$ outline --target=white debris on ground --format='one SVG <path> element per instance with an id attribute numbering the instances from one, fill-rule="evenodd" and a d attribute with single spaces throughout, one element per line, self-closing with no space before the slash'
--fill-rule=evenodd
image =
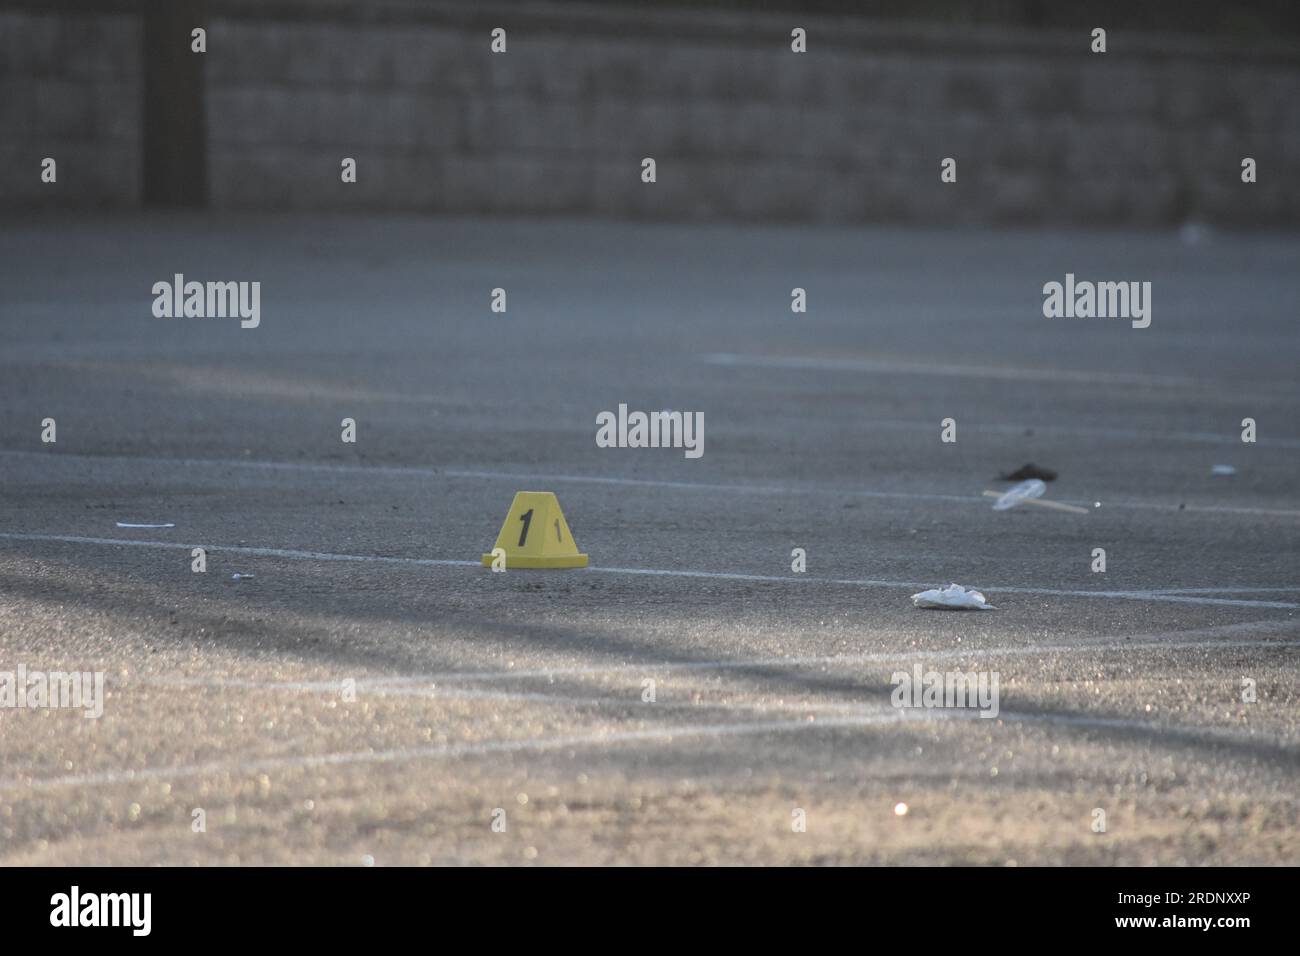
<path id="1" fill-rule="evenodd" d="M 1040 497 L 1046 492 L 1046 485 L 1043 481 L 1036 479 L 1029 479 L 1018 484 L 1008 490 L 997 499 L 993 506 L 994 510 L 1002 511 L 1016 506 L 1026 500 Z"/>
<path id="2" fill-rule="evenodd" d="M 930 609 L 972 609 L 987 610 L 996 609 L 993 605 L 989 604 L 982 593 L 973 589 L 967 589 L 955 583 L 946 588 L 928 590 L 912 595 L 912 600 L 915 607 Z"/>
<path id="3" fill-rule="evenodd" d="M 1231 476 L 1236 474 L 1236 470 L 1234 466 L 1223 464 L 1216 464 L 1212 466 L 1211 473 L 1212 476 Z"/>
<path id="4" fill-rule="evenodd" d="M 118 521 L 115 525 L 119 528 L 140 529 L 151 529 L 174 528 L 175 523 L 130 523 Z"/>

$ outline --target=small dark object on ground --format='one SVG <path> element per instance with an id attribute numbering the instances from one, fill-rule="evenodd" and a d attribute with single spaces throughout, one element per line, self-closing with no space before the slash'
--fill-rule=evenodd
<path id="1" fill-rule="evenodd" d="M 1042 468 L 1031 463 L 1027 463 L 1016 471 L 1000 476 L 1000 480 L 1011 481 L 1022 481 L 1034 479 L 1050 482 L 1056 479 L 1057 473 L 1049 469 Z"/>

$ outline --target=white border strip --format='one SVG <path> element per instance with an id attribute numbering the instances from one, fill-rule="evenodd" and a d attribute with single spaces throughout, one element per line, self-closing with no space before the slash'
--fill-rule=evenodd
<path id="1" fill-rule="evenodd" d="M 751 658 L 747 659 L 687 660 L 599 665 L 564 665 L 542 668 L 476 671 L 449 671 L 412 675 L 392 675 L 357 679 L 356 686 L 363 689 L 428 688 L 437 691 L 438 685 L 461 682 L 523 681 L 672 672 L 705 672 L 773 668 L 801 669 L 893 665 L 918 661 L 1015 657 L 1045 657 L 1054 655 L 1139 650 L 1159 650 L 1175 653 L 1187 650 L 1250 649 L 1288 649 L 1300 646 L 1300 640 L 1266 641 L 1231 639 L 1235 635 L 1300 631 L 1300 621 L 1257 621 L 1193 630 L 1144 635 L 1131 639 L 1069 644 L 1034 644 L 986 648 L 961 648 L 856 654 Z M 262 681 L 236 677 L 198 677 L 178 676 L 143 678 L 143 683 L 153 686 L 206 687 L 228 689 L 339 692 L 342 680 Z M 1185 635 L 1199 635 L 1197 641 L 1178 640 Z"/>
<path id="2" fill-rule="evenodd" d="M 888 715 L 877 714 L 665 726 L 638 730 L 623 730 L 418 747 L 392 748 L 264 758 L 68 775 L 59 777 L 0 781 L 0 792 L 46 790 L 72 786 L 93 786 L 186 778 L 361 764 L 386 764 L 410 761 L 466 758 L 504 754 L 573 750 L 657 742 L 671 744 L 681 739 L 765 735 L 816 730 L 855 729 L 914 721 L 947 720 L 981 720 L 976 712 L 898 710 Z M 1197 734 L 1208 743 L 1221 744 L 1258 741 L 1257 735 L 1193 726 L 1164 726 L 1156 722 L 1074 714 L 1016 714 L 1004 710 L 993 723 L 1016 722 L 1061 724 L 1089 729 L 1128 730 L 1158 736 L 1173 732 Z"/>
<path id="3" fill-rule="evenodd" d="M 562 483 L 653 488 L 733 494 L 820 495 L 890 500 L 910 500 L 987 505 L 983 496 L 936 493 L 874 490 L 813 483 L 787 484 L 735 484 L 679 481 L 608 476 L 513 472 L 478 469 L 409 466 L 359 465 L 229 459 L 184 459 L 114 456 L 88 456 L 51 452 L 0 450 L 0 457 L 43 458 L 47 460 L 93 464 L 106 463 L 188 468 L 228 467 L 277 472 L 305 472 L 372 477 L 382 476 L 427 479 L 464 479 L 546 483 Z M 1106 500 L 1102 507 L 1177 513 L 1238 514 L 1277 517 L 1300 518 L 1300 510 L 1238 506 L 1181 504 L 1138 501 Z M 1064 499 L 1065 503 L 1093 507 L 1093 501 Z"/>
<path id="4" fill-rule="evenodd" d="M 890 357 L 835 358 L 831 357 L 725 353 L 708 353 L 698 356 L 699 362 L 716 367 L 865 373 L 875 375 L 927 376 L 986 379 L 1001 381 L 1062 383 L 1085 385 L 1103 384 L 1147 390 L 1164 389 L 1197 389 L 1205 383 L 1193 377 L 1107 371 L 926 362 Z M 1267 402 L 1292 399 L 1293 393 L 1279 386 L 1255 394 Z M 1274 443 L 1300 448 L 1300 439 L 1277 439 Z M 1177 437 L 1190 437 L 1190 433 L 1171 433 Z M 1144 437 L 1158 438 L 1171 436 L 1156 434 Z"/>
<path id="5" fill-rule="evenodd" d="M 202 547 L 210 553 L 231 553 L 251 556 L 335 562 L 369 563 L 431 567 L 482 567 L 481 561 L 345 554 L 302 550 L 185 543 L 48 534 L 1 532 L 0 540 L 47 542 L 104 546 L 186 550 Z M 877 579 L 828 579 L 803 576 L 780 576 L 678 569 L 660 569 L 590 566 L 585 569 L 573 569 L 568 573 L 583 574 L 598 573 L 621 575 L 689 578 L 784 584 L 906 589 L 935 587 L 934 583 Z M 1300 609 L 1300 603 L 1294 602 L 1206 597 L 1155 591 L 1098 591 L 1006 586 L 987 586 L 983 590 L 988 593 L 1013 593 L 1061 597 L 1075 597 L 1293 610 Z"/>

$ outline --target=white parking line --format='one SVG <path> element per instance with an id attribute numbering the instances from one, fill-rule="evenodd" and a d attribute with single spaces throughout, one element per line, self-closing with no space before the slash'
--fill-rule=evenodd
<path id="1" fill-rule="evenodd" d="M 127 465 L 140 464 L 156 467 L 174 466 L 180 468 L 226 467 L 279 472 L 307 472 L 371 477 L 380 476 L 425 479 L 468 479 L 553 482 L 717 492 L 732 494 L 826 494 L 875 498 L 984 503 L 982 496 L 915 492 L 877 491 L 812 484 L 756 484 L 693 482 L 607 476 L 526 473 L 481 469 L 381 465 L 367 466 L 337 463 L 285 462 L 241 459 L 178 459 L 117 456 L 88 456 L 8 450 L 0 450 L 0 456 L 32 458 L 94 465 L 108 462 Z"/>
<path id="2" fill-rule="evenodd" d="M 104 538 L 53 534 L 35 534 L 8 532 L 0 532 L 0 540 L 48 541 L 52 542 L 106 546 L 119 546 L 189 551 L 200 547 L 211 553 L 232 553 L 250 556 L 333 562 L 387 563 L 405 565 L 443 567 L 482 567 L 480 561 L 441 559 L 428 559 L 374 555 L 354 555 L 293 549 L 182 543 L 133 539 Z"/>
<path id="3" fill-rule="evenodd" d="M 450 671 L 421 674 L 383 676 L 355 679 L 357 690 L 392 691 L 407 689 L 437 698 L 480 692 L 442 686 L 462 682 L 483 683 L 631 675 L 780 668 L 828 670 L 839 667 L 895 666 L 917 661 L 960 660 L 1012 657 L 1039 657 L 1063 654 L 1157 650 L 1179 653 L 1191 650 L 1274 650 L 1300 647 L 1300 639 L 1271 641 L 1216 639 L 1208 637 L 1191 641 L 1179 639 L 1184 635 L 1236 634 L 1247 633 L 1264 634 L 1300 630 L 1300 621 L 1258 621 L 1241 624 L 1139 637 L 1120 641 L 910 651 L 855 654 L 708 660 L 691 660 L 480 671 Z M 273 681 L 221 676 L 161 676 L 140 679 L 148 686 L 340 693 L 342 679 Z M 495 699 L 571 703 L 594 703 L 604 699 L 561 697 L 535 692 L 505 693 Z M 610 702 L 625 702 L 623 698 L 610 698 Z"/>
<path id="4" fill-rule="evenodd" d="M 1295 593 L 1300 592 L 1300 585 L 1285 587 L 1237 587 L 1231 586 L 1207 588 L 1169 588 L 1151 589 L 1149 593 L 1162 594 L 1222 594 L 1245 593 Z"/>
<path id="5" fill-rule="evenodd" d="M 210 763 L 68 775 L 54 778 L 1 781 L 0 791 L 25 789 L 40 790 L 69 786 L 88 786 L 151 780 L 165 780 L 230 773 L 244 774 L 278 770 L 354 764 L 388 763 L 413 760 L 450 759 L 520 752 L 524 753 L 630 744 L 653 741 L 672 743 L 676 738 L 717 737 L 800 731 L 816 726 L 820 729 L 864 727 L 901 721 L 905 712 L 899 711 L 896 715 L 829 718 L 822 720 L 783 720 L 714 724 L 691 724 L 669 727 L 489 741 L 433 746 L 369 750 L 259 759 L 218 761 Z"/>
<path id="6" fill-rule="evenodd" d="M 699 356 L 699 361 L 717 367 L 802 371 L 866 373 L 874 376 L 889 375 L 967 378 L 1020 382 L 1042 382 L 1056 385 L 1069 384 L 1093 387 L 1099 384 L 1150 391 L 1157 389 L 1204 390 L 1205 381 L 1192 377 L 1106 371 L 1014 366 L 967 365 L 945 362 L 924 362 L 892 356 L 856 358 L 728 353 L 707 353 Z M 1231 432 L 1223 434 L 1176 432 L 1142 433 L 1123 430 L 1083 429 L 1062 426 L 1043 430 L 1099 436 L 1164 440 L 1168 439 L 1238 445 L 1239 437 Z M 1279 386 L 1252 392 L 1250 397 L 1263 401 L 1290 401 L 1294 399 L 1294 389 Z M 1300 439 L 1275 438 L 1270 443 L 1279 447 L 1300 448 Z M 1233 388 L 1234 400 L 1244 398 L 1239 389 Z"/>
<path id="7" fill-rule="evenodd" d="M 1052 589 L 1029 587 L 989 585 L 982 588 L 985 593 L 1012 593 L 1102 599 L 1113 599 L 1232 606 L 1289 609 L 1300 608 L 1300 604 L 1290 602 L 1204 597 L 1144 590 L 1113 591 Z M 721 572 L 600 567 L 590 566 L 588 571 L 633 575 L 689 577 L 769 583 L 798 583 L 801 579 L 808 583 L 862 587 L 897 588 L 929 588 L 934 586 L 932 582 L 904 581 L 877 579 L 830 579 L 774 576 Z"/>
<path id="8" fill-rule="evenodd" d="M 451 671 L 359 679 L 357 687 L 375 687 L 408 684 L 440 684 L 453 681 L 482 681 L 578 677 L 625 673 L 741 669 L 772 667 L 805 668 L 887 664 L 946 659 L 1086 653 L 1154 648 L 1171 650 L 1262 647 L 1267 648 L 1300 646 L 1300 640 L 1262 642 L 1247 640 L 1224 640 L 1248 634 L 1263 635 L 1300 631 L 1300 620 L 1261 620 L 1201 628 L 1149 633 L 1103 641 L 1063 644 L 1036 644 L 829 655 L 812 655 L 710 660 L 683 660 L 626 664 L 563 666 L 543 668 L 477 671 Z M 235 678 L 163 678 L 150 678 L 149 683 L 169 683 L 182 685 L 338 691 L 339 681 L 258 682 Z"/>
<path id="9" fill-rule="evenodd" d="M 1075 436 L 1151 442 L 1178 442 L 1221 445 L 1235 448 L 1241 446 L 1240 437 L 1236 432 L 1219 433 L 1192 431 L 1161 431 L 1095 426 L 1078 426 L 1043 423 L 1003 423 L 972 420 L 963 424 L 964 429 L 978 433 L 1004 434 L 1023 437 L 1028 429 L 1040 437 L 1063 436 Z M 872 418 L 855 423 L 855 427 L 864 430 L 889 430 L 915 433 L 933 429 L 933 423 L 925 421 Z M 1300 439 L 1270 436 L 1259 441 L 1269 446 L 1280 448 L 1300 448 Z"/>
<path id="10" fill-rule="evenodd" d="M 0 450 L 0 457 L 42 458 L 50 462 L 58 461 L 91 464 L 111 463 L 157 467 L 201 468 L 224 467 L 279 472 L 310 472 L 373 478 L 379 476 L 425 479 L 461 479 L 657 488 L 686 491 L 770 495 L 819 495 L 887 500 L 913 500 L 987 505 L 982 494 L 956 494 L 878 490 L 813 483 L 760 484 L 692 482 L 611 476 L 502 471 L 486 469 L 438 468 L 416 466 L 352 465 L 337 463 L 283 462 L 236 459 L 180 459 L 116 456 L 82 456 L 69 454 Z M 1102 504 L 1105 509 L 1143 510 L 1170 513 L 1234 514 L 1291 518 L 1300 517 L 1300 509 L 1288 509 L 1107 499 Z M 1095 502 L 1079 499 L 1063 499 L 1064 503 L 1092 507 Z"/>
<path id="11" fill-rule="evenodd" d="M 977 711 L 897 709 L 890 713 L 790 719 L 676 725 L 632 730 L 618 730 L 429 746 L 376 749 L 243 760 L 235 759 L 205 763 L 0 781 L 0 793 L 18 790 L 41 791 L 53 789 L 225 775 L 338 766 L 468 758 L 506 754 L 604 748 L 657 742 L 671 744 L 681 739 L 715 738 L 863 728 L 929 720 L 973 720 L 990 724 L 1013 722 L 1066 724 L 1091 729 L 1127 730 L 1159 736 L 1180 732 L 1196 735 L 1208 743 L 1258 742 L 1257 735 L 1199 727 L 1172 727 L 1152 721 L 1070 714 L 1016 714 L 1003 711 L 997 719 L 979 718 Z"/>
<path id="12" fill-rule="evenodd" d="M 334 562 L 350 562 L 435 567 L 482 567 L 481 562 L 469 560 L 433 559 L 372 555 L 356 555 L 302 550 L 186 543 L 31 533 L 2 532 L 0 540 L 35 541 L 103 546 L 185 550 L 201 547 L 212 553 L 231 553 L 252 556 Z M 840 586 L 908 589 L 934 587 L 934 582 L 902 581 L 878 579 L 826 579 L 802 575 L 781 576 L 679 569 L 660 569 L 590 566 L 584 569 L 570 570 L 569 574 L 602 574 L 709 579 L 802 586 Z M 1300 603 L 1292 602 L 1206 597 L 1151 591 L 1104 591 L 1005 586 L 989 586 L 983 589 L 988 595 L 996 592 L 1096 599 L 1112 599 L 1259 608 L 1300 609 Z"/>
<path id="13" fill-rule="evenodd" d="M 874 375 L 909 375 L 989 379 L 1003 381 L 1027 381 L 1091 385 L 1102 384 L 1143 388 L 1192 388 L 1200 384 L 1196 379 L 1185 376 L 1161 376 L 1097 370 L 1083 370 L 925 362 L 894 357 L 834 358 L 830 357 L 728 353 L 707 353 L 698 357 L 702 363 L 720 367 L 868 373 Z"/>

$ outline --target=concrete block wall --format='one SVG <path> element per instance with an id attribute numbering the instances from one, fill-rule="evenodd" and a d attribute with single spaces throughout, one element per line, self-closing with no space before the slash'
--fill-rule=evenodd
<path id="1" fill-rule="evenodd" d="M 0 9 L 0 171 L 0 207 L 64 206 L 69 207 L 130 207 L 139 204 L 141 193 L 141 30 L 136 18 L 119 14 L 77 13 L 56 17 L 24 11 Z M 41 161 L 48 156 L 57 160 L 57 186 L 41 183 Z"/>
<path id="2" fill-rule="evenodd" d="M 1175 223 L 1190 219 L 1245 225 L 1300 224 L 1300 190 L 1291 187 L 1300 154 L 1300 51 L 1286 42 L 1235 50 L 1212 38 L 1157 37 L 1111 29 L 1108 54 L 1089 52 L 1089 30 L 1044 32 L 877 23 L 868 21 L 575 4 L 413 3 L 403 0 L 210 0 L 205 70 L 210 204 L 216 208 L 375 211 L 839 222 Z M 124 161 L 131 154 L 117 137 L 140 117 L 93 87 L 82 98 L 109 98 L 88 127 Z M 139 33 L 127 24 L 94 60 L 124 92 L 137 58 L 121 64 Z M 24 122 L 83 126 L 58 110 L 42 121 L 30 100 Z M 809 53 L 791 53 L 788 33 L 795 24 L 809 30 Z M 941 185 L 938 164 L 946 155 L 958 159 L 958 184 Z M 508 53 L 491 54 L 488 35 L 495 25 L 508 30 Z M 658 161 L 658 183 L 640 183 L 640 160 L 649 155 Z M 1259 183 L 1240 183 L 1242 157 L 1258 160 Z M 339 182 L 344 156 L 358 160 L 358 183 Z M 113 196 L 129 203 L 139 186 Z M 16 83 L 34 82 L 21 67 Z"/>
<path id="3" fill-rule="evenodd" d="M 1224 51 L 1211 40 L 1160 41 L 1112 32 L 1108 54 L 1090 53 L 1089 32 L 1038 34 L 1009 30 L 951 30 L 800 17 L 561 6 L 526 8 L 480 5 L 464 8 L 394 6 L 388 19 L 343 22 L 328 13 L 307 25 L 232 18 L 213 22 L 213 47 L 233 53 L 208 60 L 213 202 L 222 206 L 350 207 L 502 214 L 546 213 L 681 219 L 964 222 L 1167 223 L 1193 218 L 1242 223 L 1300 222 L 1300 190 L 1288 187 L 1300 162 L 1300 71 L 1293 50 Z M 359 162 L 359 183 L 343 187 L 337 169 L 345 154 Z M 787 39 L 794 24 L 809 30 L 810 53 L 793 54 Z M 939 184 L 939 162 L 945 155 L 958 159 L 958 185 Z M 1249 154 L 1263 173 L 1252 187 L 1240 183 L 1240 161 Z M 656 158 L 659 182 L 649 187 L 638 179 L 642 156 Z M 508 53 L 491 54 L 488 34 L 494 25 L 508 30 Z"/>

